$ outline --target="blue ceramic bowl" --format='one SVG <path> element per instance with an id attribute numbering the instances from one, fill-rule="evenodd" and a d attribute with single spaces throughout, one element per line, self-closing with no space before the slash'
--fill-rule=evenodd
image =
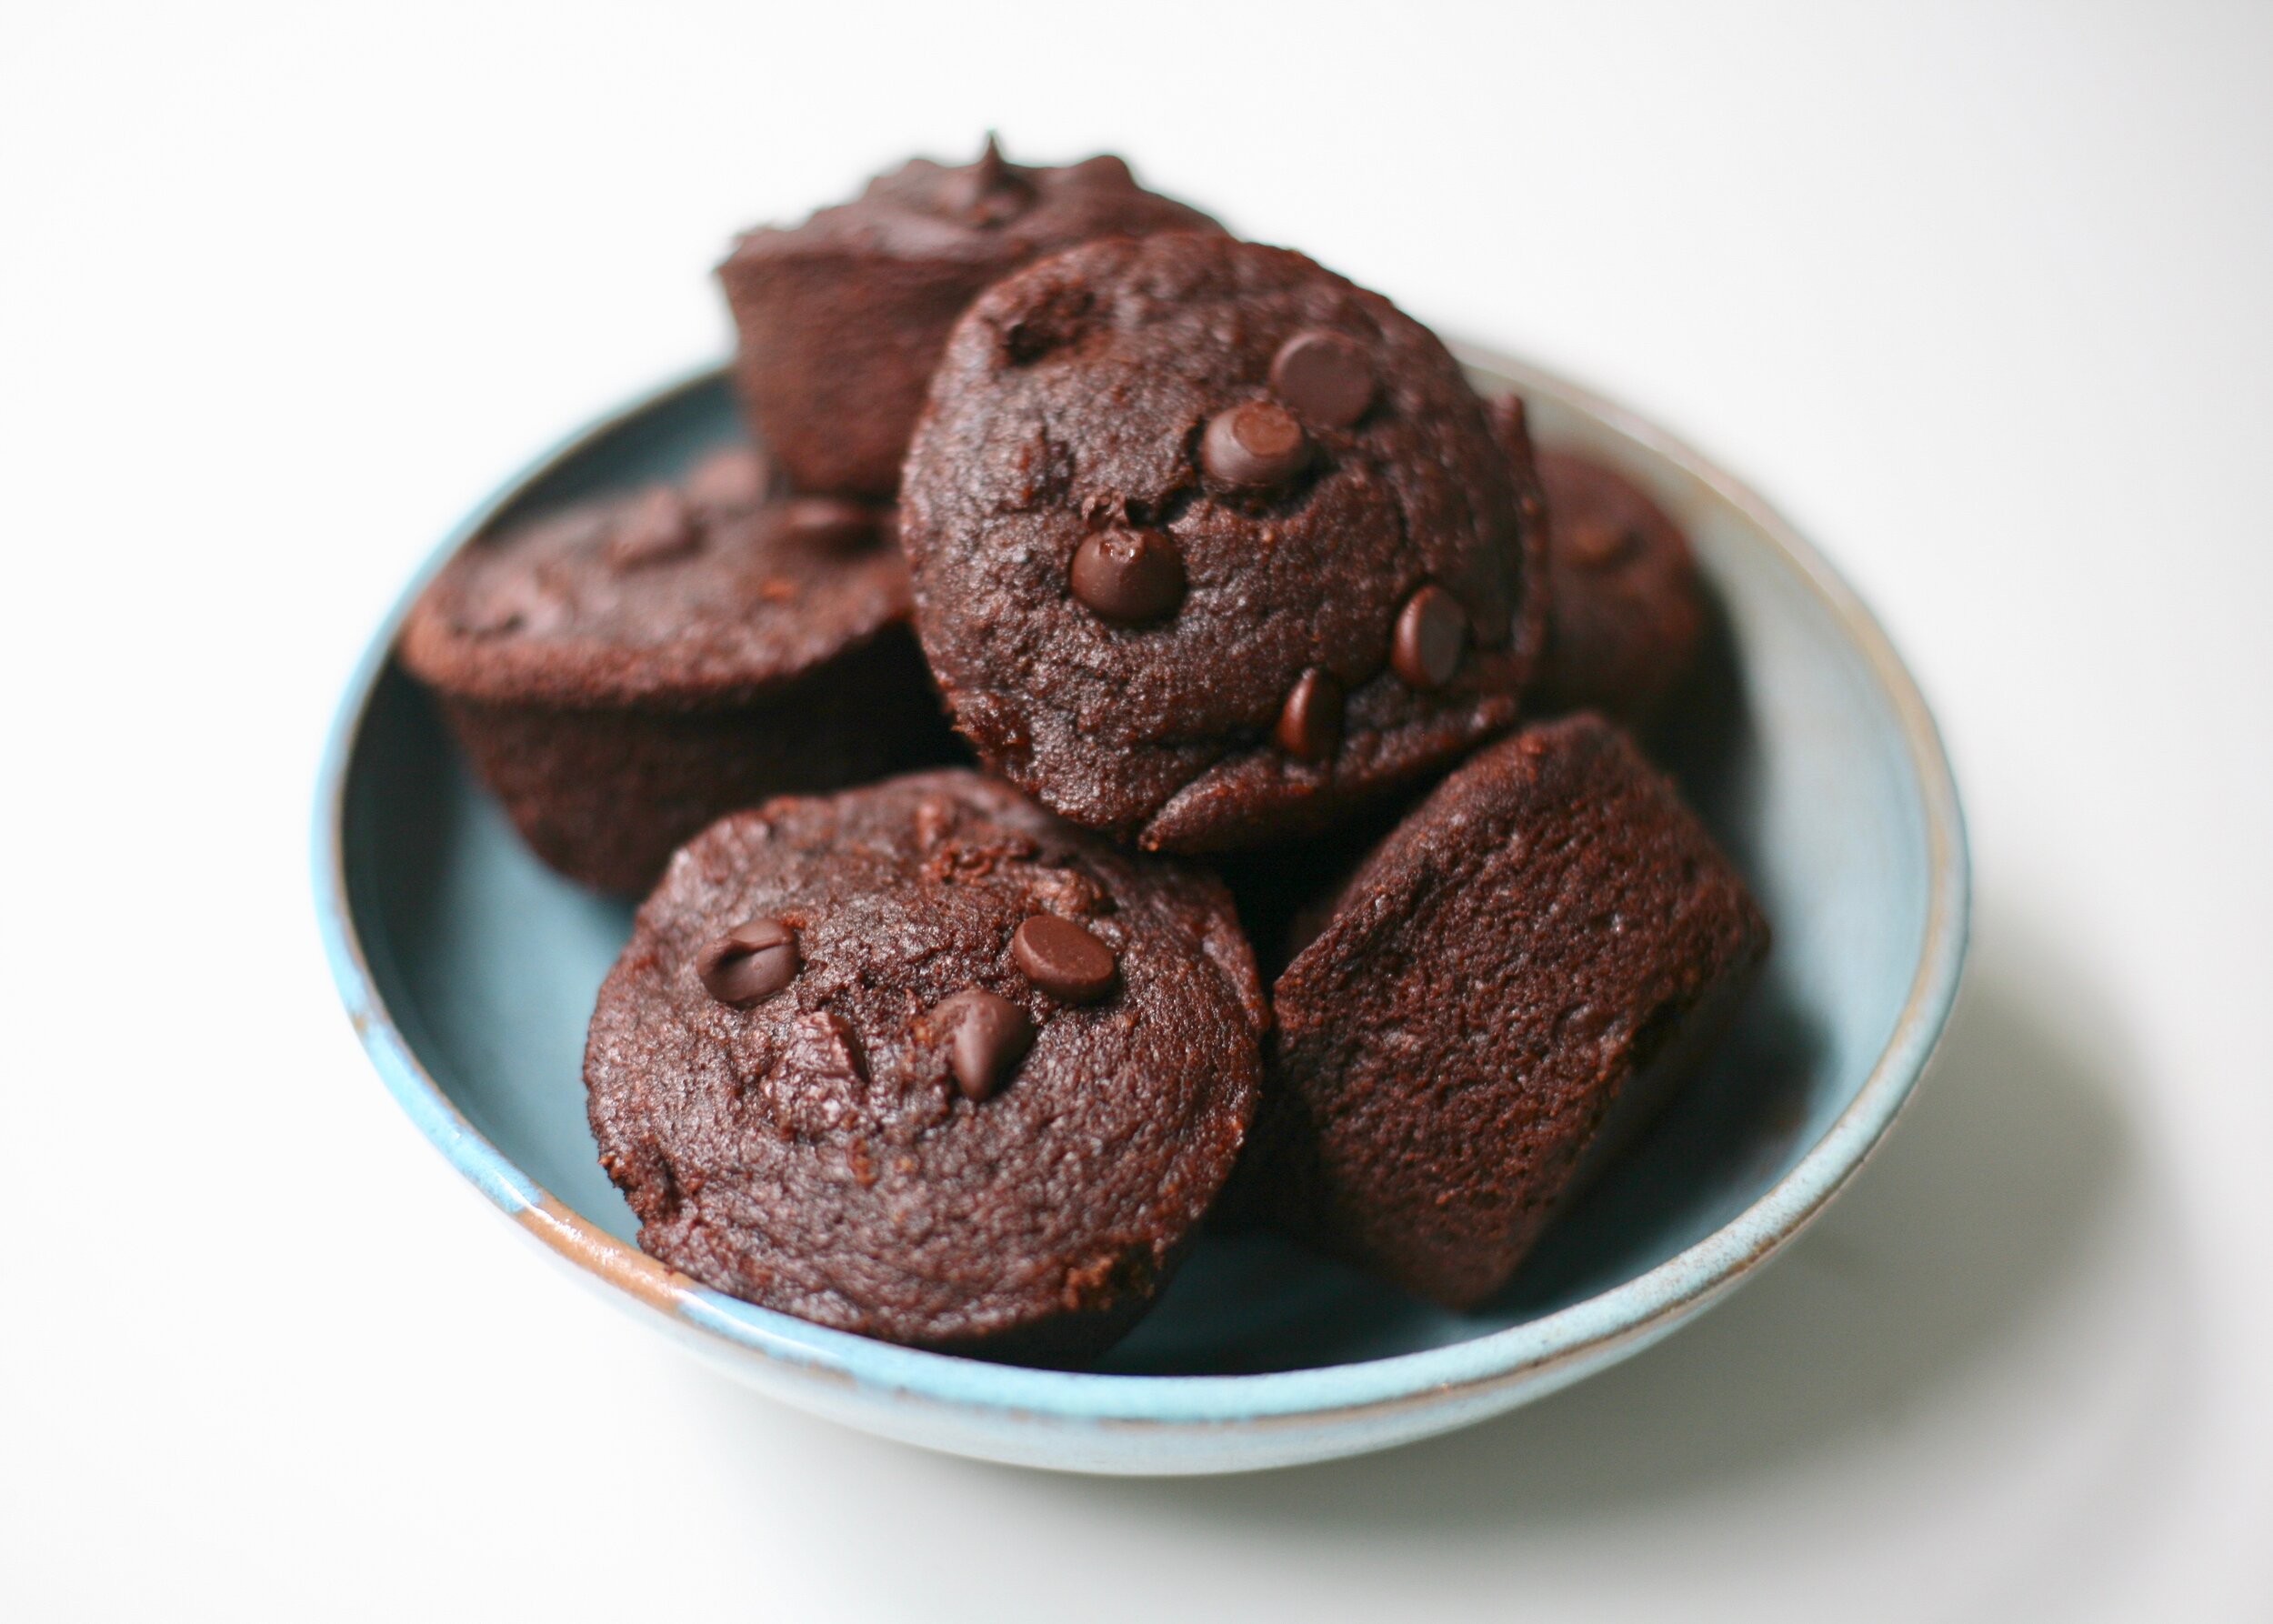
<path id="1" fill-rule="evenodd" d="M 542 869 L 463 770 L 426 700 L 390 657 L 403 606 L 380 629 L 343 703 L 318 790 L 315 887 L 324 938 L 342 995 L 386 1086 L 437 1148 L 529 1234 L 636 1315 L 764 1393 L 879 1434 L 976 1457 L 1081 1471 L 1179 1474 L 1262 1468 L 1368 1451 L 1469 1424 L 1577 1380 L 1661 1337 L 1756 1271 L 1836 1195 L 1883 1135 L 1928 1059 L 1957 992 L 1967 933 L 1968 881 L 1962 823 L 1947 761 L 1920 695 L 1875 623 L 1820 557 L 1757 498 L 1663 432 L 1532 366 L 1467 350 L 1478 386 L 1524 392 L 1540 440 L 1583 448 L 1630 473 L 1687 527 L 1727 616 L 1717 706 L 1675 747 L 1685 787 L 1756 885 L 1777 937 L 1767 976 L 1721 1052 L 1653 1130 L 1559 1223 L 1504 1298 L 1467 1316 L 1421 1306 L 1272 1239 L 1207 1239 L 1152 1314 L 1096 1372 L 1046 1372 L 913 1351 L 819 1328 L 711 1291 L 636 1251 L 631 1214 L 599 1170 L 585 1119 L 579 1055 L 594 993 L 628 930 L 630 907 L 594 897 Z M 585 430 L 512 482 L 438 549 L 429 569 L 477 532 L 589 490 L 669 475 L 737 429 L 723 376 L 706 370 Z"/>

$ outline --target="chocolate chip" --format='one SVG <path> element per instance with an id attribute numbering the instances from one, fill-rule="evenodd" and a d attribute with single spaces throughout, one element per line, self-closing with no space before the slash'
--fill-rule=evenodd
<path id="1" fill-rule="evenodd" d="M 1370 357 L 1357 342 L 1337 332 L 1311 328 L 1297 334 L 1280 346 L 1270 367 L 1270 389 L 1277 397 L 1313 425 L 1345 428 L 1359 421 L 1373 400 L 1377 385 Z"/>
<path id="2" fill-rule="evenodd" d="M 1068 1002 L 1086 1003 L 1102 997 L 1114 984 L 1117 968 L 1114 952 L 1084 927 L 1054 915 L 1039 914 L 1027 917 L 1016 930 L 1012 945 L 1013 957 L 1018 967 L 1037 987 Z"/>
<path id="3" fill-rule="evenodd" d="M 1627 554 L 1640 545 L 1641 537 L 1637 530 L 1619 524 L 1596 521 L 1577 524 L 1567 530 L 1564 538 L 1564 555 L 1579 568 L 1590 571 L 1607 569 L 1619 563 Z"/>
<path id="4" fill-rule="evenodd" d="M 1016 1004 L 986 989 L 974 987 L 950 997 L 934 1008 L 933 1021 L 948 1034 L 950 1069 L 963 1095 L 976 1103 L 995 1095 L 1027 1051 L 1035 1035 L 1031 1019 Z"/>
<path id="5" fill-rule="evenodd" d="M 1345 697 L 1341 686 L 1331 674 L 1315 667 L 1305 671 L 1287 695 L 1273 733 L 1280 749 L 1297 759 L 1314 763 L 1330 758 L 1338 747 L 1343 731 Z"/>
<path id="6" fill-rule="evenodd" d="M 719 512 L 740 513 L 755 508 L 764 498 L 769 473 L 764 458 L 752 447 L 732 447 L 707 457 L 688 476 L 684 487 L 686 499 L 697 506 Z"/>
<path id="7" fill-rule="evenodd" d="M 1448 682 L 1458 667 L 1471 628 L 1466 610 L 1450 593 L 1434 584 L 1423 586 L 1407 603 L 1396 625 L 1390 662 L 1398 677 L 1417 689 L 1435 689 Z"/>
<path id="8" fill-rule="evenodd" d="M 879 517 L 876 510 L 852 501 L 828 496 L 797 497 L 784 504 L 780 521 L 786 533 L 794 539 L 833 550 L 849 550 L 874 543 L 879 536 Z"/>
<path id="9" fill-rule="evenodd" d="M 1182 599 L 1187 583 L 1179 552 L 1171 539 L 1155 530 L 1114 528 L 1090 536 L 1076 551 L 1069 571 L 1070 586 L 1076 597 L 1106 621 L 1134 625 L 1157 618 L 1172 611 Z"/>
<path id="10" fill-rule="evenodd" d="M 1303 470 L 1309 458 L 1309 444 L 1299 422 L 1285 408 L 1272 402 L 1251 401 L 1220 413 L 1207 423 L 1201 440 L 1200 458 L 1204 471 L 1219 484 L 1240 490 L 1263 490 L 1283 485 Z"/>
<path id="11" fill-rule="evenodd" d="M 693 551 L 699 542 L 699 531 L 682 495 L 667 486 L 656 486 L 641 494 L 609 538 L 605 552 L 609 566 L 619 570 L 633 569 L 676 558 Z"/>
<path id="12" fill-rule="evenodd" d="M 696 955 L 696 970 L 706 990 L 718 1001 L 736 1007 L 748 1006 L 771 997 L 788 986 L 800 967 L 796 933 L 778 919 L 758 916 L 707 943 Z"/>

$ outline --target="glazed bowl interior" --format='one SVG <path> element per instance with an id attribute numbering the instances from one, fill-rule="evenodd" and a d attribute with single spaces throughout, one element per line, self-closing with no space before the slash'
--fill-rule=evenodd
<path id="1" fill-rule="evenodd" d="M 1908 678 L 1846 589 L 1764 507 L 1676 444 L 1572 386 L 1515 363 L 1467 356 L 1480 387 L 1523 389 L 1541 443 L 1583 448 L 1627 470 L 1690 529 L 1725 622 L 1700 694 L 1670 731 L 1665 754 L 1692 800 L 1756 887 L 1777 937 L 1766 975 L 1725 1043 L 1656 1127 L 1562 1219 L 1501 1298 L 1469 1315 L 1437 1310 L 1271 1238 L 1206 1238 L 1152 1314 L 1093 1375 L 1020 1371 L 868 1344 L 708 1293 L 635 1253 L 633 1216 L 599 1168 L 584 1113 L 580 1050 L 596 989 L 628 932 L 631 905 L 592 896 L 541 867 L 466 773 L 429 702 L 389 658 L 390 622 L 344 711 L 319 829 L 318 887 L 343 987 L 397 1097 L 459 1167 L 566 1258 L 619 1288 L 723 1363 L 833 1375 L 925 1404 L 1168 1427 L 1326 1414 L 1460 1386 L 1508 1384 L 1503 1407 L 1643 1341 L 1728 1285 L 1812 1215 L 1877 1138 L 1930 1048 L 1956 983 L 1964 927 L 1963 842 L 1938 743 Z M 739 429 L 724 381 L 713 372 L 665 390 L 570 444 L 512 486 L 451 542 L 589 491 L 669 476 Z M 975 1452 L 1071 1466 L 1041 1446 L 1003 1444 L 847 1413 L 847 1418 Z M 1281 1459 L 1370 1447 L 1357 1434 L 1280 1447 Z M 1363 1436 L 1381 1442 L 1458 1423 L 1447 1412 Z"/>

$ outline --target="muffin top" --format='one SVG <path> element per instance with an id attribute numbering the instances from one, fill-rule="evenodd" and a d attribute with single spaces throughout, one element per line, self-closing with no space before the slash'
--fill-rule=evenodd
<path id="1" fill-rule="evenodd" d="M 1094 242 L 1040 261 L 989 289 L 952 335 L 905 467 L 902 536 L 915 576 L 918 633 L 962 730 L 991 765 L 1066 817 L 1158 850 L 1217 850 L 1335 824 L 1368 798 L 1511 725 L 1542 634 L 1531 554 L 1541 546 L 1477 398 L 1437 338 L 1387 303 L 1297 254 L 1210 234 Z"/>
<path id="2" fill-rule="evenodd" d="M 601 989 L 586 1054 L 591 1118 L 605 1165 L 640 1217 L 644 1249 L 717 1288 L 826 1325 L 916 1345 L 1055 1359 L 1098 1351 L 1148 1302 L 1231 1169 L 1255 1103 L 1266 1002 L 1222 886 L 1194 868 L 1122 852 L 1052 817 L 1003 785 L 958 770 L 910 777 L 825 798 L 785 798 L 716 824 L 680 852 L 636 919 L 631 941 Z"/>
<path id="3" fill-rule="evenodd" d="M 1708 626 L 1705 593 L 1686 536 L 1647 494 L 1612 468 L 1567 452 L 1546 452 L 1537 458 L 1548 512 L 1552 604 L 1537 698 L 1547 709 L 1597 708 L 1611 716 L 1639 720 L 1653 715 L 1695 664 Z"/>
<path id="4" fill-rule="evenodd" d="M 1197 209 L 1140 187 L 1125 161 L 1106 154 L 1065 166 L 1024 165 L 1006 162 L 991 135 L 980 157 L 969 165 L 947 165 L 919 157 L 869 181 L 857 198 L 817 211 L 796 226 L 764 226 L 738 237 L 729 258 L 815 252 L 843 252 L 898 257 L 1003 262 L 1006 266 L 1097 236 L 1214 228 L 1217 223 Z"/>
<path id="5" fill-rule="evenodd" d="M 678 486 L 662 485 L 586 502 L 477 537 L 445 567 L 415 604 L 402 636 L 402 657 L 414 673 L 446 693 L 488 700 L 588 706 L 686 707 L 742 703 L 786 684 L 906 619 L 910 593 L 890 510 L 830 498 L 769 498 L 758 455 L 738 448 L 713 456 Z"/>

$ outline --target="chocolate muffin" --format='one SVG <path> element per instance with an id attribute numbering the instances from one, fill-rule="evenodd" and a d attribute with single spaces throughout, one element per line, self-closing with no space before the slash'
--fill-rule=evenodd
<path id="1" fill-rule="evenodd" d="M 1591 708 L 1636 727 L 1654 721 L 1696 665 L 1709 626 L 1707 599 L 1686 536 L 1649 497 L 1623 476 L 1599 463 L 1564 450 L 1538 452 L 1535 465 L 1547 507 L 1550 584 L 1547 640 L 1531 704 L 1542 715 Z M 1523 436 L 1521 402 L 1510 396 L 1494 403 L 1495 423 L 1513 456 L 1529 456 Z"/>
<path id="2" fill-rule="evenodd" d="M 1591 716 L 1535 727 L 1485 751 L 1449 777 L 1365 860 L 1273 989 L 1277 1028 L 1253 1164 L 1243 1172 L 1242 1206 L 1399 1286 L 1457 1309 L 1477 1306 L 1504 1286 L 1552 1216 L 1650 1111 L 1728 1016 L 1767 945 L 1767 927 L 1741 879 L 1670 787 L 1617 729 Z"/>
<path id="3" fill-rule="evenodd" d="M 746 415 L 798 489 L 888 498 L 897 486 L 901 461 L 929 378 L 951 326 L 981 290 L 1033 258 L 1095 237 L 1214 227 L 1207 215 L 1138 187 L 1123 160 L 1106 155 L 1062 168 L 1007 164 L 991 136 L 979 161 L 957 168 L 919 159 L 872 181 L 856 200 L 820 211 L 796 227 L 765 227 L 740 237 L 718 272 L 740 335 L 735 378 Z"/>
<path id="4" fill-rule="evenodd" d="M 601 890 L 639 894 L 656 879 L 673 848 L 723 814 L 783 792 L 823 790 L 955 757 L 956 748 L 907 624 L 908 586 L 888 513 L 834 499 L 768 500 L 757 456 L 740 449 L 713 456 L 680 489 L 662 486 L 577 506 L 476 540 L 437 576 L 410 612 L 399 649 L 406 667 L 435 690 L 463 748 L 537 856 L 566 875 Z"/>
<path id="5" fill-rule="evenodd" d="M 1071 820 L 1158 851 L 1216 851 L 1320 830 L 1511 724 L 1542 634 L 1543 608 L 1532 582 L 1545 538 L 1525 524 L 1508 463 L 1458 367 L 1437 338 L 1387 302 L 1294 253 L 1210 234 L 1092 243 L 1034 265 L 983 295 L 950 338 L 906 464 L 901 536 L 915 574 L 918 630 L 958 727 L 988 764 Z"/>
<path id="6" fill-rule="evenodd" d="M 1102 1350 L 1138 1316 L 1176 1265 L 1240 1150 L 1259 1082 L 1264 992 L 1222 887 L 1197 869 L 1121 852 L 1055 819 L 1006 787 L 967 772 L 946 770 L 820 798 L 785 798 L 720 822 L 678 853 L 600 992 L 586 1057 L 590 1116 L 604 1165 L 638 1214 L 642 1248 L 716 1288 L 818 1323 L 909 1345 L 1039 1362 L 1076 1362 Z"/>

